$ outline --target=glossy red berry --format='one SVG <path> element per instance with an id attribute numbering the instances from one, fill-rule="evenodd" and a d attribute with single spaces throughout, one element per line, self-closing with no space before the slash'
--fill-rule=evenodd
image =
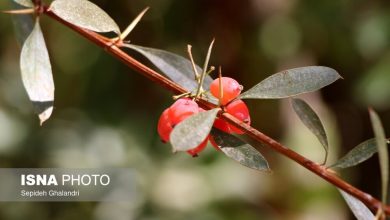
<path id="1" fill-rule="evenodd" d="M 162 114 L 158 122 L 158 128 L 157 126 L 158 133 L 162 141 L 165 143 L 169 142 L 169 136 L 171 132 L 173 129 L 173 125 L 169 117 L 169 108 L 167 108 Z"/>
<path id="2" fill-rule="evenodd" d="M 249 125 L 251 121 L 249 111 L 246 104 L 241 100 L 235 100 L 227 105 L 226 108 L 226 112 L 227 112 L 234 116 L 241 121 Z M 231 131 L 238 134 L 243 134 L 244 132 L 234 126 L 230 126 Z"/>
<path id="3" fill-rule="evenodd" d="M 225 111 L 229 113 L 241 121 L 245 122 L 249 125 L 251 121 L 250 118 L 249 111 L 245 103 L 241 100 L 235 100 L 227 105 L 226 107 L 225 105 Z M 231 125 L 223 120 L 217 118 L 214 123 L 213 125 L 214 127 L 227 133 L 231 133 L 242 134 L 245 133 L 238 128 L 232 125 Z"/>
<path id="4" fill-rule="evenodd" d="M 230 127 L 230 125 L 228 123 L 221 119 L 217 118 L 216 118 L 214 122 L 213 126 L 218 129 L 227 133 L 232 133 Z"/>
<path id="5" fill-rule="evenodd" d="M 178 100 L 172 105 L 164 111 L 160 117 L 157 128 L 159 136 L 160 136 L 161 140 L 165 143 L 169 142 L 171 132 L 176 125 L 184 120 L 193 114 L 200 112 L 205 110 L 198 107 L 197 103 L 192 100 L 188 98 L 184 98 Z M 195 148 L 188 151 L 187 152 L 194 157 L 206 147 L 208 140 L 208 136 L 199 146 Z"/>
<path id="6" fill-rule="evenodd" d="M 200 145 L 193 149 L 187 151 L 187 153 L 194 157 L 198 156 L 198 152 L 199 153 L 204 150 L 207 145 L 208 141 L 208 136 Z"/>
<path id="7" fill-rule="evenodd" d="M 219 99 L 222 105 L 225 105 L 237 97 L 241 93 L 242 87 L 237 81 L 229 77 L 221 77 L 222 91 L 222 99 L 220 96 L 220 82 L 219 78 L 215 79 L 211 84 L 210 87 L 210 91 L 212 95 Z"/>
<path id="8" fill-rule="evenodd" d="M 170 107 L 169 114 L 169 119 L 170 117 L 172 123 L 175 125 L 179 123 L 193 114 L 198 113 L 199 111 L 199 107 L 197 103 L 191 99 L 187 98 L 181 98 L 183 99 L 179 99 Z"/>
<path id="9" fill-rule="evenodd" d="M 211 134 L 209 137 L 209 140 L 211 144 L 216 150 L 221 151 L 221 150 L 220 146 L 216 143 L 213 136 Z"/>

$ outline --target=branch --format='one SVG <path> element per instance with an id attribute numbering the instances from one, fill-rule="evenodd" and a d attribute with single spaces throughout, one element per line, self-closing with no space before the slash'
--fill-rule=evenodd
<path id="1" fill-rule="evenodd" d="M 272 149 L 289 158 L 338 188 L 357 198 L 375 212 L 381 208 L 382 208 L 387 215 L 390 215 L 390 206 L 386 206 L 377 199 L 366 193 L 356 188 L 345 181 L 338 176 L 332 171 L 323 166 L 308 159 L 284 146 L 278 142 L 252 127 L 240 121 L 228 113 L 222 112 L 219 116 L 231 124 L 239 128 L 245 132 L 245 134 L 257 141 L 264 143 Z M 131 68 L 158 84 L 176 94 L 181 94 L 187 92 L 185 89 L 153 70 L 133 58 L 116 46 L 108 39 L 103 36 L 96 33 L 76 26 L 64 20 L 57 16 L 52 12 L 47 10 L 47 6 L 43 6 L 43 13 L 56 20 L 83 36 L 100 47 L 113 56 L 118 59 Z M 207 109 L 216 108 L 217 106 L 201 99 L 198 104 Z M 261 149 L 256 146 L 257 151 Z"/>

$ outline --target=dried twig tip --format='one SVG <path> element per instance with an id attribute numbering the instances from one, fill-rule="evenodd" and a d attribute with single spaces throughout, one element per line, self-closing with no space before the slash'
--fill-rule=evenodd
<path id="1" fill-rule="evenodd" d="M 142 11 L 138 15 L 130 24 L 120 35 L 119 38 L 120 41 L 124 40 L 130 33 L 140 21 L 141 19 L 147 11 L 148 11 L 149 7 L 147 7 Z"/>

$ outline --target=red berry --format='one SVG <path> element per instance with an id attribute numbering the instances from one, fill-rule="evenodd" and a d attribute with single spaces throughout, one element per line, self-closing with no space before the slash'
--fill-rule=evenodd
<path id="1" fill-rule="evenodd" d="M 161 139 L 164 143 L 167 143 L 169 140 L 169 136 L 171 132 L 173 129 L 173 125 L 169 117 L 169 108 L 167 108 L 162 114 L 158 122 L 158 126 L 157 129 Z"/>
<path id="2" fill-rule="evenodd" d="M 222 98 L 221 100 L 220 93 L 220 82 L 219 78 L 215 79 L 211 84 L 210 87 L 210 91 L 212 95 L 219 99 L 222 105 L 225 105 L 234 99 L 241 93 L 242 87 L 237 81 L 231 78 L 227 77 L 222 77 L 221 80 L 223 95 L 222 93 Z"/>
<path id="3" fill-rule="evenodd" d="M 227 133 L 232 133 L 230 127 L 230 125 L 228 123 L 221 119 L 217 118 L 216 118 L 214 122 L 213 126 L 218 129 Z"/>
<path id="4" fill-rule="evenodd" d="M 198 156 L 198 152 L 199 153 L 207 146 L 208 138 L 209 140 L 208 136 L 200 145 L 193 149 L 187 151 L 187 153 L 194 157 Z"/>
<path id="5" fill-rule="evenodd" d="M 235 100 L 227 105 L 226 108 L 226 112 L 227 112 L 234 116 L 238 119 L 249 125 L 251 121 L 249 111 L 245 103 L 241 100 Z M 238 128 L 234 126 L 230 126 L 230 129 L 234 132 L 238 134 L 242 134 L 245 133 Z"/>
<path id="6" fill-rule="evenodd" d="M 209 140 L 211 144 L 216 150 L 221 151 L 221 150 L 220 146 L 216 143 L 213 136 L 211 134 L 209 137 Z"/>
<path id="7" fill-rule="evenodd" d="M 198 107 L 197 103 L 192 100 L 188 98 L 184 98 L 178 100 L 172 105 L 164 111 L 160 117 L 157 130 L 163 142 L 169 142 L 170 135 L 175 125 L 176 125 L 191 115 L 205 110 Z M 186 151 L 191 155 L 195 157 L 200 152 L 207 146 L 208 136 L 199 146 L 193 149 Z"/>
<path id="8" fill-rule="evenodd" d="M 199 113 L 199 108 L 198 104 L 194 101 L 188 98 L 181 98 L 183 99 L 178 99 L 170 108 L 169 113 L 169 117 L 173 125 L 175 125 L 179 123 L 188 117 L 195 113 Z"/>
<path id="9" fill-rule="evenodd" d="M 249 111 L 245 103 L 241 100 L 235 100 L 227 105 L 224 110 L 234 116 L 241 121 L 245 122 L 249 125 L 251 120 L 250 119 Z M 217 118 L 214 123 L 213 125 L 214 127 L 227 133 L 231 133 L 242 134 L 245 133 L 238 128 L 232 125 L 231 125 L 223 120 Z"/>

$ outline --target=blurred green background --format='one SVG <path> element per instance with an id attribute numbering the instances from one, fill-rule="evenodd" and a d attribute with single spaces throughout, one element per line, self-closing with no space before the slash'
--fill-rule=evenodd
<path id="1" fill-rule="evenodd" d="M 209 147 L 195 159 L 186 154 L 172 154 L 169 146 L 161 143 L 156 131 L 157 121 L 162 111 L 172 103 L 171 94 L 126 66 L 72 31 L 43 15 L 42 25 L 52 62 L 56 87 L 55 109 L 51 119 L 40 127 L 20 80 L 19 59 L 20 48 L 16 40 L 10 15 L 0 13 L 0 167 L 78 167 L 131 167 L 135 169 L 139 186 L 136 199 L 128 203 L 0 203 L 0 219 L 117 219 L 167 220 L 176 219 L 227 219 L 231 220 L 276 219 L 350 219 L 351 215 L 335 188 L 291 161 L 266 148 L 262 150 L 274 172 L 271 176 L 241 166 Z M 345 78 L 319 92 L 303 96 L 320 115 L 328 132 L 331 145 L 330 163 L 359 143 L 373 136 L 367 112 L 367 106 L 372 106 L 379 112 L 388 136 L 390 128 L 390 1 L 271 0 L 215 1 L 145 0 L 121 1 L 95 0 L 96 4 L 106 10 L 118 23 L 122 29 L 146 6 L 152 7 L 130 36 L 131 43 L 168 50 L 186 56 L 186 44 L 192 44 L 195 60 L 202 64 L 210 39 L 217 38 L 210 64 L 222 65 L 224 75 L 234 77 L 247 89 L 276 71 L 307 65 L 324 65 L 335 69 Z M 247 102 L 251 111 L 253 126 L 314 161 L 321 162 L 324 154 L 320 145 L 291 111 L 289 101 L 254 101 Z M 376 197 L 380 195 L 379 171 L 377 157 L 355 168 L 341 172 L 346 179 Z M 0 1 L 0 10 L 11 9 L 9 1 Z M 139 59 L 151 66 L 144 58 L 134 54 Z"/>

